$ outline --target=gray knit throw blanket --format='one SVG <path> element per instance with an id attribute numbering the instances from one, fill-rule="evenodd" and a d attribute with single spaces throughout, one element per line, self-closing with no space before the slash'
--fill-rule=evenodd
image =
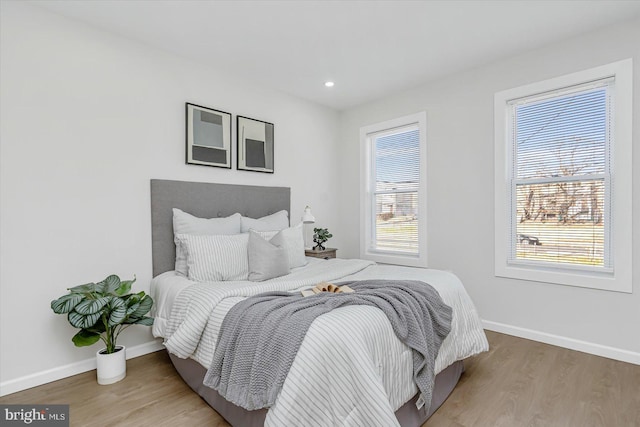
<path id="1" fill-rule="evenodd" d="M 321 293 L 307 297 L 294 293 L 277 291 L 260 294 L 241 301 L 228 312 L 222 324 L 213 360 L 204 380 L 204 384 L 216 390 L 227 400 L 248 410 L 253 410 L 273 406 L 310 324 L 319 316 L 339 307 L 350 305 L 364 305 L 377 307 L 387 316 L 397 337 L 413 351 L 414 380 L 426 403 L 427 409 L 431 401 L 434 378 L 434 363 L 441 345 L 451 329 L 452 310 L 441 299 L 436 290 L 426 283 L 417 281 L 365 280 L 339 283 L 353 288 L 354 293 Z"/>

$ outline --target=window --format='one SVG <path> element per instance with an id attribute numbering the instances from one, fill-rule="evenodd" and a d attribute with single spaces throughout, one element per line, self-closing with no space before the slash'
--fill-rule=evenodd
<path id="1" fill-rule="evenodd" d="M 631 116 L 631 64 L 630 60 L 498 93 L 495 98 L 496 130 L 496 275 L 538 281 L 630 292 L 631 288 Z"/>
<path id="2" fill-rule="evenodd" d="M 361 257 L 379 262 L 415 266 L 426 266 L 426 146 L 425 142 L 426 124 L 426 113 L 421 113 L 366 127 L 361 129 L 362 164 L 362 194 L 361 207 L 363 223 L 361 246 Z"/>

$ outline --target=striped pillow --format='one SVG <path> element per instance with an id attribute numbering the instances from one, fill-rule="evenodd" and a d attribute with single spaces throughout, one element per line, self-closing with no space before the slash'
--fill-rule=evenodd
<path id="1" fill-rule="evenodd" d="M 179 234 L 204 235 L 228 235 L 239 234 L 241 229 L 241 215 L 237 213 L 224 218 L 199 218 L 173 207 L 173 220 L 174 240 L 176 247 L 176 254 L 175 271 L 188 277 L 187 256 L 186 251 L 175 236 Z"/>
<path id="2" fill-rule="evenodd" d="M 186 250 L 187 254 L 188 276 L 190 280 L 201 282 L 216 281 L 228 281 L 247 280 L 249 271 L 248 260 L 248 234 L 228 235 L 198 235 L 176 234 L 176 238 Z"/>

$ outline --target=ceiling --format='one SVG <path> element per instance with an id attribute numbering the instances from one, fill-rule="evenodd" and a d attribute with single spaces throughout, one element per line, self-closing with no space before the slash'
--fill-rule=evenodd
<path id="1" fill-rule="evenodd" d="M 346 109 L 420 84 L 444 75 L 475 67 L 601 27 L 640 16 L 640 1 L 515 1 L 251 1 L 91 0 L 31 1 L 31 3 L 115 33 L 211 66 L 224 73 L 229 73 L 338 110 Z M 336 82 L 334 88 L 326 88 L 323 83 L 328 80 Z"/>

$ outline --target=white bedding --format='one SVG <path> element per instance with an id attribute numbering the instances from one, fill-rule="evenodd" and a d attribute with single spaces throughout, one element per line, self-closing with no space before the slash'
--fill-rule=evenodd
<path id="1" fill-rule="evenodd" d="M 348 425 L 389 426 L 399 425 L 394 413 L 418 391 L 412 379 L 412 352 L 396 338 L 385 315 L 374 307 L 352 306 L 335 310 L 318 318 L 311 326 L 286 379 L 279 398 L 269 411 L 265 422 L 266 426 L 295 425 L 322 426 Z M 165 345 L 170 352 L 182 358 L 191 357 L 207 369 L 211 363 L 219 329 L 225 314 L 235 303 L 251 295 L 270 290 L 298 290 L 322 281 L 331 281 L 388 278 L 419 280 L 429 283 L 439 292 L 444 302 L 453 308 L 452 331 L 443 343 L 436 361 L 436 374 L 454 362 L 487 350 L 488 344 L 477 313 L 459 279 L 451 273 L 435 270 L 374 264 L 361 260 L 323 260 L 308 257 L 309 265 L 294 270 L 287 276 L 263 282 L 227 282 L 195 283 L 170 271 L 152 279 L 152 294 L 156 302 L 153 336 L 165 338 Z"/>

